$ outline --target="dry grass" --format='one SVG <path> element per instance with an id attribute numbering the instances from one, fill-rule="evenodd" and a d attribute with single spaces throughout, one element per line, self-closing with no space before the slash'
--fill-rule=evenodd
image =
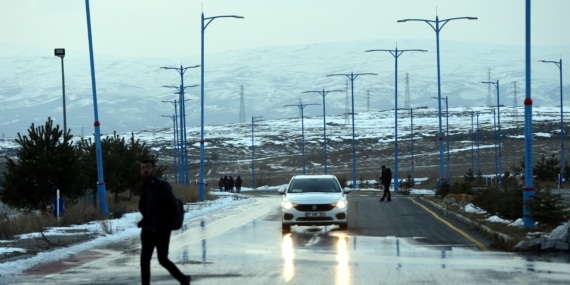
<path id="1" fill-rule="evenodd" d="M 464 217 L 474 222 L 474 224 L 481 225 L 497 233 L 510 237 L 510 240 L 506 240 L 500 237 L 496 234 L 489 233 L 480 226 L 477 229 L 478 231 L 492 241 L 492 247 L 498 250 L 513 251 L 516 244 L 521 241 L 528 239 L 529 234 L 537 231 L 536 229 L 532 229 L 515 226 L 510 226 L 504 223 L 487 221 L 488 214 L 480 214 L 464 212 L 457 205 L 448 207 L 448 210 Z M 441 199 L 434 197 L 423 197 L 425 198 L 439 204 Z M 541 229 L 549 233 L 553 228 L 548 229 Z"/>
<path id="2" fill-rule="evenodd" d="M 42 232 L 51 227 L 63 227 L 72 225 L 83 224 L 93 221 L 101 221 L 103 228 L 105 227 L 105 221 L 109 219 L 118 218 L 122 217 L 125 213 L 129 213 L 138 211 L 138 196 L 131 199 L 125 197 L 119 201 L 109 201 L 107 205 L 111 215 L 103 215 L 95 205 L 82 202 L 70 205 L 66 205 L 64 215 L 60 217 L 59 222 L 50 209 L 43 213 L 38 211 L 27 213 L 0 213 L 0 239 L 7 240 L 26 233 Z M 190 203 L 197 202 L 199 197 L 199 188 L 195 185 L 172 184 L 173 193 L 185 203 Z M 211 200 L 217 197 L 205 193 L 205 200 Z"/>
<path id="3" fill-rule="evenodd" d="M 91 205 L 87 205 L 84 203 L 77 203 L 79 204 L 70 205 L 66 207 L 64 214 L 59 220 L 53 214 L 51 209 L 45 212 L 34 211 L 29 213 L 3 214 L 0 223 L 0 239 L 11 239 L 18 235 L 35 232 L 42 232 L 51 227 L 62 226 L 66 226 L 83 223 L 104 218 L 104 217 L 96 208 Z"/>

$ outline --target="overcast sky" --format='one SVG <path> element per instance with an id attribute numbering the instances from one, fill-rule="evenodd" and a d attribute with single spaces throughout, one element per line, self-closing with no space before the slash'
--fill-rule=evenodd
<path id="1" fill-rule="evenodd" d="M 383 0 L 206 0 L 90 0 L 90 6 L 95 54 L 142 56 L 192 56 L 200 54 L 200 16 L 203 8 L 206 17 L 225 15 L 241 15 L 246 19 L 216 19 L 207 28 L 205 34 L 205 48 L 207 52 L 289 45 L 304 45 L 316 43 L 361 40 L 387 39 L 395 41 L 410 39 L 435 39 L 435 32 L 424 22 L 395 23 L 398 19 L 411 18 L 435 20 L 436 14 L 442 19 L 467 16 L 479 17 L 477 21 L 460 20 L 451 22 L 441 30 L 441 40 L 466 41 L 523 45 L 525 40 L 525 0 L 406 0 L 391 1 Z M 53 48 L 60 47 L 66 48 L 67 53 L 88 53 L 85 1 L 75 0 L 22 0 L 12 1 L 2 0 L 0 4 L 0 56 L 40 56 L 53 54 Z M 570 0 L 534 0 L 532 7 L 532 44 L 570 45 L 570 38 L 564 29 L 570 26 Z"/>

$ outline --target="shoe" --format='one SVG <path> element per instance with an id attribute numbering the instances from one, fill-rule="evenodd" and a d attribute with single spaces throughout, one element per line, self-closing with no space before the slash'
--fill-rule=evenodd
<path id="1" fill-rule="evenodd" d="M 384 202 L 384 199 L 380 199 L 379 202 Z"/>
<path id="2" fill-rule="evenodd" d="M 390 200 L 387 200 L 387 202 L 391 202 L 391 198 Z"/>
<path id="3" fill-rule="evenodd" d="M 190 285 L 191 283 L 191 275 L 186 275 L 186 279 L 187 281 L 185 282 L 181 282 L 181 285 Z"/>

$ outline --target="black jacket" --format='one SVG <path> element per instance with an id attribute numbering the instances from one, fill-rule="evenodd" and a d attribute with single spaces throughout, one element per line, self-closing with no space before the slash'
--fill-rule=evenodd
<path id="1" fill-rule="evenodd" d="M 383 172 L 382 170 L 381 179 L 381 184 L 384 185 L 390 185 L 392 181 L 392 175 L 391 170 L 390 168 L 386 168 Z"/>
<path id="2" fill-rule="evenodd" d="M 149 179 L 145 179 L 141 187 L 141 197 L 139 201 L 139 210 L 144 218 L 137 225 L 142 228 L 143 231 L 149 231 L 153 232 L 160 231 L 171 231 L 171 225 L 175 214 L 176 204 L 176 199 L 173 194 L 172 189 L 169 183 L 156 177 Z"/>

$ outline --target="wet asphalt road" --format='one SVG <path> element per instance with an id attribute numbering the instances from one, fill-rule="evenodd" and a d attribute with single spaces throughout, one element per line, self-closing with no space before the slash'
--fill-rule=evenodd
<path id="1" fill-rule="evenodd" d="M 279 202 L 281 197 L 273 193 L 265 195 L 256 194 L 254 202 L 207 216 L 188 223 L 184 231 L 172 232 L 170 257 L 182 271 L 193 276 L 193 284 L 328 284 L 562 284 L 570 284 L 570 268 L 568 255 L 525 256 L 508 253 L 488 251 L 489 243 L 472 230 L 450 219 L 418 198 L 396 195 L 391 203 L 379 203 L 374 193 L 356 192 L 349 195 L 350 210 L 348 231 L 341 231 L 334 227 L 293 227 L 291 233 L 283 235 L 281 231 Z M 106 284 L 139 284 L 139 239 L 87 251 L 62 261 L 36 267 L 8 284 Z M 152 284 L 177 284 L 157 262 L 154 255 L 152 266 Z"/>

